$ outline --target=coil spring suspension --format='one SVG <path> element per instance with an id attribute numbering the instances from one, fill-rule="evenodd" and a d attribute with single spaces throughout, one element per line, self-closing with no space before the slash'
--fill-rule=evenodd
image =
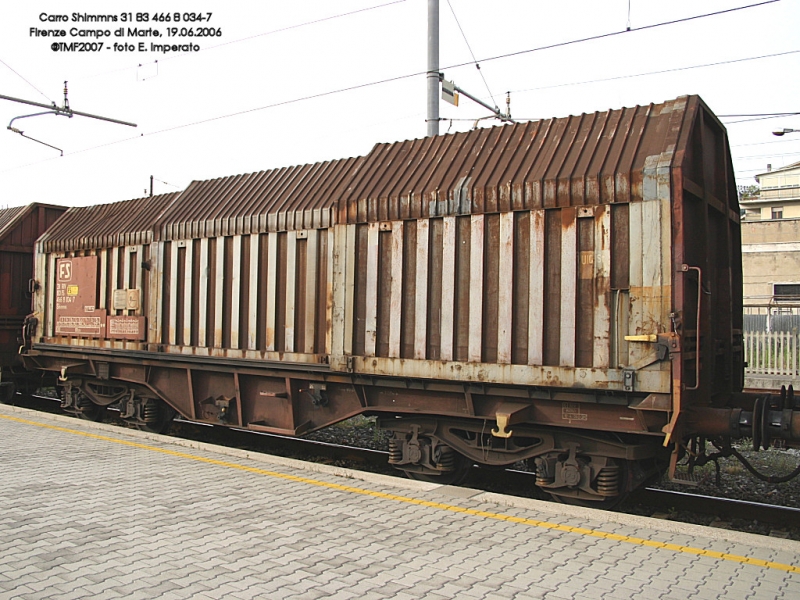
<path id="1" fill-rule="evenodd" d="M 534 459 L 536 479 L 535 480 L 535 485 L 545 487 L 554 483 L 555 479 L 555 476 L 549 462 L 542 457 L 538 457 Z"/>
<path id="2" fill-rule="evenodd" d="M 437 466 L 444 471 L 451 471 L 455 469 L 456 455 L 452 448 L 448 446 L 439 446 L 439 456 Z"/>
<path id="3" fill-rule="evenodd" d="M 389 440 L 389 464 L 397 464 L 401 462 L 403 457 L 401 441 L 393 438 Z"/>
<path id="4" fill-rule="evenodd" d="M 596 481 L 598 494 L 604 496 L 615 496 L 619 495 L 620 479 L 620 468 L 615 465 L 608 465 L 610 466 L 603 467 L 598 474 Z"/>
<path id="5" fill-rule="evenodd" d="M 154 422 L 158 421 L 159 417 L 159 405 L 155 400 L 149 399 L 144 402 L 142 413 L 143 420 L 148 423 Z"/>

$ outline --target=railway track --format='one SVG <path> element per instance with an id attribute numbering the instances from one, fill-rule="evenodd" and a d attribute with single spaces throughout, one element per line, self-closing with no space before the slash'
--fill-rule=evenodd
<path id="1" fill-rule="evenodd" d="M 401 473 L 388 464 L 388 452 L 360 447 L 237 429 L 215 427 L 179 418 L 174 421 L 169 434 L 193 440 L 313 461 L 346 466 L 401 477 Z M 783 506 L 647 487 L 634 492 L 618 511 L 693 522 L 712 519 L 711 524 L 725 528 L 746 529 L 737 525 L 736 520 L 746 523 L 756 522 L 772 526 L 771 531 L 788 526 L 800 527 L 800 509 Z M 534 473 L 516 470 L 489 469 L 474 467 L 465 483 L 466 487 L 546 500 L 551 499 L 534 485 Z M 61 413 L 60 409 L 54 398 L 42 396 L 18 396 L 17 405 L 46 412 Z M 112 417 L 112 421 L 122 426 L 126 423 Z M 706 516 L 706 519 L 694 519 L 691 515 Z"/>

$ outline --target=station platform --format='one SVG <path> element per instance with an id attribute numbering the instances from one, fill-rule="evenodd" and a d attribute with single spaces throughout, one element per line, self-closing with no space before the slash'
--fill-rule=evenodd
<path id="1" fill-rule="evenodd" d="M 800 542 L 548 503 L 347 470 L 139 432 L 2 405 L 0 417 L 0 599 L 155 598 L 441 599 L 446 598 L 643 599 L 800 598 Z"/>

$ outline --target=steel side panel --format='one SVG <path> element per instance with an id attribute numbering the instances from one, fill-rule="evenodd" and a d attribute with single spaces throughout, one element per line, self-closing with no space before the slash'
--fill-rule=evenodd
<path id="1" fill-rule="evenodd" d="M 593 360 L 591 365 L 596 368 L 608 368 L 610 364 L 610 346 L 611 342 L 610 309 L 611 290 L 610 286 L 611 244 L 611 206 L 602 206 L 597 209 L 595 220 L 595 254 L 594 258 L 595 270 L 594 274 L 595 282 L 595 295 Z"/>
<path id="2" fill-rule="evenodd" d="M 242 236 L 237 235 L 232 238 L 232 274 L 230 275 L 232 279 L 230 315 L 231 331 L 230 347 L 233 349 L 239 349 L 240 334 L 240 322 L 241 290 L 242 284 L 241 280 L 242 266 Z"/>
<path id="3" fill-rule="evenodd" d="M 295 304 L 297 273 L 297 235 L 296 231 L 288 231 L 287 235 L 286 280 L 286 286 L 285 295 L 286 301 L 285 324 L 285 351 L 291 353 L 295 351 Z"/>
<path id="4" fill-rule="evenodd" d="M 333 237 L 335 231 L 332 225 L 325 232 L 327 243 L 326 247 L 327 251 L 325 297 L 326 306 L 325 313 L 325 344 L 324 353 L 329 355 L 333 353 L 333 327 L 334 323 L 333 312 L 335 304 L 334 297 L 334 262 L 335 240 Z"/>
<path id="5" fill-rule="evenodd" d="M 646 158 L 643 185 L 643 200 L 640 204 L 641 210 L 641 253 L 642 261 L 641 286 L 637 291 L 631 282 L 631 293 L 637 295 L 641 300 L 637 314 L 636 331 L 631 333 L 638 335 L 648 335 L 668 332 L 669 330 L 664 318 L 665 309 L 671 302 L 670 276 L 665 277 L 662 250 L 663 230 L 668 224 L 663 222 L 663 203 L 669 203 L 669 198 L 662 200 L 659 196 L 659 188 L 656 175 L 658 156 Z M 629 343 L 631 364 L 635 364 L 653 353 L 651 345 L 641 343 Z"/>
<path id="6" fill-rule="evenodd" d="M 266 327 L 266 349 L 269 351 L 274 351 L 276 347 L 277 288 L 278 269 L 277 262 L 278 233 L 269 233 L 268 235 L 267 279 Z"/>
<path id="7" fill-rule="evenodd" d="M 414 354 L 414 359 L 425 359 L 427 346 L 428 283 L 429 251 L 429 221 L 421 218 L 417 222 L 416 274 L 415 290 L 416 292 L 414 322 L 415 333 Z"/>
<path id="8" fill-rule="evenodd" d="M 40 284 L 34 295 L 33 302 L 33 310 L 43 327 L 44 327 L 44 316 L 46 307 L 45 298 L 45 287 L 49 288 L 47 280 L 47 255 L 41 251 L 37 244 L 34 251 L 34 279 Z"/>
<path id="9" fill-rule="evenodd" d="M 671 166 L 673 159 L 673 151 L 671 150 L 661 155 L 657 169 L 657 191 L 661 212 L 661 241 L 660 239 L 662 274 L 662 300 L 660 320 L 667 328 L 669 323 L 669 315 L 672 311 L 672 280 L 674 271 L 672 261 L 672 200 Z"/>
<path id="10" fill-rule="evenodd" d="M 403 272 L 403 222 L 393 222 L 391 236 L 391 257 L 390 313 L 392 317 L 389 323 L 389 343 L 388 356 L 394 358 L 400 357 L 400 344 L 402 325 L 402 294 Z"/>
<path id="11" fill-rule="evenodd" d="M 207 330 L 208 286 L 209 282 L 209 264 L 208 260 L 209 250 L 209 241 L 206 237 L 200 240 L 199 261 L 199 287 L 198 310 L 198 336 L 197 343 L 199 347 L 208 347 Z"/>
<path id="12" fill-rule="evenodd" d="M 112 295 L 109 299 L 110 303 L 113 299 L 113 293 L 118 287 L 118 272 L 119 258 L 118 260 L 119 250 L 117 246 L 110 249 L 110 262 L 109 277 L 111 284 L 110 290 Z M 115 314 L 115 310 L 110 310 L 110 314 Z"/>
<path id="13" fill-rule="evenodd" d="M 131 260 L 131 252 L 132 248 L 128 247 L 123 247 L 122 251 L 123 253 L 123 282 L 120 289 L 127 289 L 132 274 L 131 267 L 132 269 Z M 127 311 L 123 310 L 123 314 L 127 314 Z M 102 262 L 100 268 L 102 271 Z"/>
<path id="14" fill-rule="evenodd" d="M 213 348 L 223 348 L 223 309 L 224 287 L 225 253 L 225 237 L 216 237 L 216 244 L 215 290 L 214 319 L 214 335 Z"/>
<path id="15" fill-rule="evenodd" d="M 354 372 L 372 375 L 418 379 L 433 379 L 482 383 L 500 383 L 510 385 L 535 386 L 564 388 L 613 390 L 622 391 L 623 373 L 621 369 L 604 369 L 523 365 L 450 361 L 422 361 L 376 357 L 353 357 Z M 668 393 L 670 389 L 670 372 L 656 369 L 645 369 L 637 372 L 636 391 L 654 393 Z"/>
<path id="16" fill-rule="evenodd" d="M 353 343 L 355 312 L 355 285 L 357 277 L 355 270 L 356 225 L 350 225 L 342 226 L 344 231 L 346 231 L 346 239 L 343 240 L 345 255 L 343 258 L 345 272 L 343 285 L 344 287 L 343 293 L 345 301 L 344 313 L 343 350 L 343 354 L 347 355 L 351 355 L 353 351 Z"/>
<path id="17" fill-rule="evenodd" d="M 176 344 L 177 332 L 177 307 L 178 299 L 177 295 L 178 285 L 178 252 L 179 248 L 177 243 L 173 242 L 171 245 L 170 260 L 170 279 L 169 283 L 171 291 L 169 301 L 169 328 L 168 343 L 172 345 Z M 112 277 L 113 285 L 112 290 L 116 289 L 117 281 L 116 277 Z"/>
<path id="18" fill-rule="evenodd" d="M 260 235 L 256 233 L 250 235 L 249 293 L 248 306 L 247 329 L 247 350 L 253 350 L 257 349 L 258 320 L 258 307 L 259 277 Z"/>
<path id="19" fill-rule="evenodd" d="M 135 247 L 135 251 L 137 258 L 136 263 L 132 265 L 135 274 L 134 283 L 134 288 L 140 290 L 142 289 L 143 272 L 142 273 L 143 248 L 142 244 Z M 141 302 L 140 307 L 141 309 Z"/>
<path id="20" fill-rule="evenodd" d="M 367 282 L 366 291 L 365 334 L 365 356 L 374 356 L 376 352 L 377 332 L 377 307 L 379 248 L 379 223 L 370 223 L 368 231 Z"/>
<path id="21" fill-rule="evenodd" d="M 530 213 L 530 253 L 529 296 L 528 365 L 543 365 L 544 295 L 545 267 L 544 261 L 545 225 L 545 210 L 535 210 Z"/>
<path id="22" fill-rule="evenodd" d="M 628 318 L 627 323 L 621 323 L 621 337 L 628 335 L 639 335 L 644 333 L 643 328 L 643 300 L 642 296 L 643 278 L 642 264 L 643 260 L 642 201 L 629 204 L 629 237 L 630 251 L 629 282 L 630 280 Z M 632 342 L 627 344 L 628 352 L 625 358 L 625 364 L 632 365 L 641 357 L 641 343 Z"/>
<path id="23" fill-rule="evenodd" d="M 163 333 L 163 304 L 162 299 L 164 282 L 162 277 L 164 256 L 164 242 L 154 242 L 151 246 L 151 288 L 150 309 L 151 313 L 150 322 L 148 326 L 149 335 L 148 340 L 151 344 L 157 344 L 161 342 Z"/>
<path id="24" fill-rule="evenodd" d="M 515 270 L 526 266 L 514 264 L 514 212 L 502 213 L 500 219 L 499 277 L 497 362 L 505 364 L 511 363 L 512 353 L 513 306 L 513 283 Z"/>
<path id="25" fill-rule="evenodd" d="M 47 296 L 46 303 L 47 307 L 46 312 L 45 335 L 50 336 L 54 335 L 55 323 L 55 267 L 57 256 L 53 254 L 48 257 L 47 263 L 46 282 Z"/>
<path id="26" fill-rule="evenodd" d="M 453 359 L 454 331 L 453 315 L 455 308 L 456 242 L 456 217 L 444 217 L 443 222 L 443 245 L 442 274 L 441 323 L 441 344 L 440 355 L 442 360 L 448 361 Z"/>
<path id="27" fill-rule="evenodd" d="M 470 267 L 469 280 L 470 284 L 469 299 L 469 331 L 468 354 L 469 362 L 481 362 L 482 356 L 483 322 L 482 324 L 483 310 L 484 280 L 484 215 L 472 215 L 471 219 L 470 236 Z"/>
<path id="28" fill-rule="evenodd" d="M 544 208 L 530 211 L 530 222 L 520 234 L 530 236 L 530 249 L 518 258 L 514 250 L 514 213 L 500 213 L 499 244 L 486 249 L 484 215 L 471 215 L 467 237 L 469 265 L 465 265 L 469 275 L 469 309 L 462 319 L 468 319 L 469 350 L 462 361 L 453 361 L 456 256 L 456 217 L 444 217 L 441 265 L 430 267 L 428 254 L 430 219 L 417 221 L 417 240 L 413 255 L 417 257 L 416 296 L 425 295 L 434 271 L 442 276 L 442 360 L 426 360 L 422 342 L 416 339 L 415 358 L 396 357 L 402 320 L 401 291 L 391 287 L 390 357 L 378 357 L 370 344 L 377 311 L 377 269 L 382 269 L 392 277 L 392 287 L 406 275 L 402 271 L 402 228 L 398 222 L 391 222 L 392 261 L 380 265 L 379 238 L 380 222 L 369 224 L 366 263 L 367 273 L 367 336 L 364 353 L 348 365 L 344 358 L 346 351 L 330 358 L 333 370 L 351 370 L 368 375 L 489 382 L 498 384 L 597 389 L 623 391 L 621 369 L 611 368 L 610 341 L 612 292 L 610 288 L 611 270 L 612 221 L 610 207 L 601 206 L 581 211 L 581 218 L 590 221 L 594 234 L 592 277 L 593 312 L 591 367 L 576 367 L 576 323 L 578 272 L 578 209 L 573 207 L 558 209 L 561 213 L 561 284 L 558 294 L 563 307 L 559 323 L 547 324 L 542 321 L 546 301 L 544 252 L 546 241 Z M 529 321 L 526 365 L 511 364 L 510 349 L 516 316 L 513 309 L 514 272 L 525 269 L 529 276 L 528 303 L 521 315 Z M 497 332 L 485 332 L 483 319 L 484 270 L 487 259 L 500 263 Z M 670 389 L 669 363 L 657 363 L 636 371 L 635 390 L 643 392 L 668 393 Z M 559 365 L 543 365 L 543 330 L 548 325 L 560 329 Z M 490 363 L 482 362 L 483 340 L 487 334 L 497 335 L 498 359 Z M 348 247 L 355 251 L 355 235 L 350 241 L 346 233 L 356 225 L 350 225 L 337 230 L 344 238 L 335 241 L 345 254 L 342 260 L 346 268 Z M 354 299 L 346 293 L 356 273 L 340 275 L 344 279 L 340 296 L 345 303 L 342 312 L 354 312 L 346 305 Z M 641 224 L 641 203 L 633 211 L 639 218 L 639 244 L 644 236 Z M 413 319 L 426 310 L 417 304 Z M 626 334 L 629 325 L 626 321 L 619 326 Z M 638 278 L 644 273 L 640 258 Z M 486 252 L 496 252 L 499 256 L 489 257 Z M 346 324 L 341 336 L 346 337 Z"/>
<path id="29" fill-rule="evenodd" d="M 575 366 L 576 348 L 575 338 L 576 340 L 577 278 L 577 222 L 575 209 L 565 208 L 562 211 L 561 274 L 561 310 L 560 333 L 560 356 L 559 367 L 571 367 Z"/>
<path id="30" fill-rule="evenodd" d="M 108 274 L 107 267 L 107 256 L 108 252 L 107 249 L 101 249 L 96 252 L 100 262 L 99 303 L 98 307 L 101 309 L 107 308 L 107 278 Z"/>
<path id="31" fill-rule="evenodd" d="M 306 254 L 306 273 L 300 275 L 305 277 L 306 282 L 305 285 L 306 295 L 305 299 L 304 330 L 304 345 L 303 352 L 309 354 L 314 353 L 314 347 L 316 327 L 316 305 L 318 298 L 316 286 L 318 271 L 318 237 L 319 233 L 316 229 L 308 231 Z M 321 293 L 325 290 L 319 290 Z"/>
<path id="32" fill-rule="evenodd" d="M 185 253 L 184 282 L 183 315 L 183 345 L 190 345 L 192 338 L 192 305 L 193 299 L 192 295 L 193 291 L 193 260 L 194 248 L 192 240 L 187 240 L 186 244 Z"/>
<path id="33" fill-rule="evenodd" d="M 347 278 L 351 276 L 346 272 L 346 252 L 347 226 L 341 225 L 336 225 L 329 230 L 333 232 L 333 239 L 329 245 L 332 250 L 332 256 L 329 265 L 329 277 L 328 284 L 332 291 L 332 306 L 329 314 L 331 315 L 329 326 L 330 338 L 329 351 L 333 359 L 340 360 L 344 354 L 344 346 L 345 316 Z"/>

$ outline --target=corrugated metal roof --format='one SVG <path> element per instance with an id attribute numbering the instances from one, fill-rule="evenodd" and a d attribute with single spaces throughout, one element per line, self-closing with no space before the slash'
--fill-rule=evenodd
<path id="1" fill-rule="evenodd" d="M 7 235 L 14 226 L 15 222 L 28 210 L 32 209 L 33 204 L 25 206 L 13 207 L 5 209 L 0 209 L 0 242 Z"/>
<path id="2" fill-rule="evenodd" d="M 181 193 L 171 193 L 149 197 L 93 206 L 70 208 L 40 239 L 40 246 L 44 252 L 59 252 L 103 248 L 126 245 L 146 244 L 152 242 L 154 225 L 165 211 Z"/>
<path id="3" fill-rule="evenodd" d="M 658 104 L 503 126 L 376 146 L 364 161 L 340 205 L 339 221 L 350 223 L 425 217 L 449 214 L 473 214 L 552 207 L 635 201 L 641 199 L 643 174 L 646 159 L 654 155 L 671 164 L 680 131 L 702 104 L 698 97 L 692 96 Z"/>
<path id="4" fill-rule="evenodd" d="M 66 211 L 66 207 L 36 202 L 24 206 L 0 209 L 0 244 L 7 242 L 21 244 L 20 237 L 33 240 L 56 219 L 58 215 Z M 24 221 L 35 211 L 39 211 L 38 216 L 33 216 L 33 223 L 24 228 L 24 232 L 20 232 L 8 239 L 17 227 L 24 226 Z M 33 251 L 32 240 L 30 250 Z M 13 238 L 18 238 L 15 242 Z"/>
<path id="5" fill-rule="evenodd" d="M 327 227 L 332 223 L 334 208 L 352 174 L 364 159 L 359 157 L 277 169 L 210 180 L 192 182 L 177 201 L 166 211 L 159 223 L 159 234 L 163 240 L 196 238 Z"/>

